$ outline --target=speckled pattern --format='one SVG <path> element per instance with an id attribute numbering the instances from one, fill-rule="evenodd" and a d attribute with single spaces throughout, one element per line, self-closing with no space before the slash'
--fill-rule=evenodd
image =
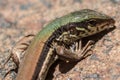
<path id="1" fill-rule="evenodd" d="M 91 9 L 96 10 L 100 12 L 102 12 L 114 18 L 116 22 L 115 24 L 116 28 L 105 35 L 96 42 L 93 49 L 92 54 L 92 55 L 77 63 L 66 63 L 61 61 L 57 61 L 55 64 L 53 64 L 49 71 L 47 78 L 47 80 L 120 80 L 120 29 L 120 0 L 33 0 L 4 0 L 0 0 L 0 80 L 4 79 L 7 80 L 15 80 L 17 73 L 13 70 L 17 67 L 11 59 L 7 62 L 5 66 L 3 66 L 6 61 L 6 60 L 10 53 L 10 51 L 17 41 L 21 39 L 24 36 L 30 33 L 36 33 L 40 30 L 48 23 L 52 20 L 56 18 L 71 12 L 87 8 L 87 9 Z M 67 65 L 63 67 L 63 65 Z"/>

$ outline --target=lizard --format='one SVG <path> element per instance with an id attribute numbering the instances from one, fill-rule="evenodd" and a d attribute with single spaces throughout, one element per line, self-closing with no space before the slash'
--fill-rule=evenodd
<path id="1" fill-rule="evenodd" d="M 83 10 L 72 12 L 66 15 L 56 19 L 52 21 L 41 30 L 34 38 L 28 47 L 28 48 L 25 53 L 24 57 L 21 63 L 20 64 L 17 77 L 16 80 L 45 80 L 47 73 L 51 65 L 58 59 L 60 59 L 68 61 L 78 61 L 82 58 L 86 56 L 87 56 L 87 52 L 91 47 L 91 45 L 92 41 L 88 41 L 88 42 L 85 47 L 81 50 L 81 39 L 88 36 L 93 35 L 107 29 L 112 28 L 108 26 L 113 26 L 115 22 L 114 19 L 104 14 L 102 14 L 96 11 L 88 9 L 83 9 Z"/>

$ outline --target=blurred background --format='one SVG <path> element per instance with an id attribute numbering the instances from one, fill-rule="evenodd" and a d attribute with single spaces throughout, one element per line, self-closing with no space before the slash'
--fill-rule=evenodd
<path id="1" fill-rule="evenodd" d="M 83 9 L 90 9 L 98 11 L 106 14 L 114 18 L 116 22 L 115 24 L 116 28 L 116 29 L 104 36 L 101 40 L 96 43 L 94 50 L 94 54 L 88 58 L 82 61 L 75 65 L 75 67 L 70 70 L 66 71 L 68 72 L 62 73 L 59 69 L 59 65 L 56 65 L 54 69 L 56 70 L 52 73 L 52 78 L 48 78 L 48 80 L 53 80 L 51 79 L 58 80 L 107 80 L 120 80 L 120 30 L 120 0 L 0 0 L 0 68 L 0 78 L 1 80 L 5 77 L 7 72 L 12 69 L 13 71 L 8 73 L 6 78 L 4 79 L 7 80 L 14 80 L 17 74 L 14 70 L 15 66 L 12 60 L 4 67 L 6 68 L 2 68 L 1 65 L 3 65 L 12 48 L 16 43 L 20 39 L 25 35 L 34 33 L 34 34 L 38 33 L 38 31 L 42 30 L 43 27 L 51 21 L 62 16 L 71 12 L 76 11 Z"/>

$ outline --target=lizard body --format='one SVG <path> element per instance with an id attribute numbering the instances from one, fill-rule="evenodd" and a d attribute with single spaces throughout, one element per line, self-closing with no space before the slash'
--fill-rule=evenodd
<path id="1" fill-rule="evenodd" d="M 44 29 L 38 33 L 32 41 L 26 52 L 23 60 L 21 64 L 20 63 L 20 68 L 18 72 L 18 74 L 16 80 L 45 80 L 46 75 L 49 68 L 52 64 L 55 61 L 60 57 L 56 54 L 58 53 L 59 55 L 59 50 L 63 52 L 69 52 L 69 46 L 78 40 L 82 39 L 81 38 L 89 36 L 97 33 L 109 28 L 109 27 L 105 25 L 112 25 L 114 24 L 114 20 L 110 17 L 108 16 L 95 11 L 87 9 L 84 9 L 84 10 L 73 12 L 60 18 L 58 18 L 54 20 L 44 27 Z M 57 49 L 57 46 L 61 46 L 64 48 L 58 47 Z M 65 47 L 68 46 L 68 48 Z M 64 49 L 66 50 L 63 50 Z"/>

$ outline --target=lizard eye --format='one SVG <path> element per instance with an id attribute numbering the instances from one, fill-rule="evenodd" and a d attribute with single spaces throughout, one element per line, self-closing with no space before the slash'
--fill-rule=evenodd
<path id="1" fill-rule="evenodd" d="M 89 21 L 88 22 L 90 26 L 91 24 L 91 27 L 95 27 L 97 23 L 96 22 L 95 20 L 91 20 Z"/>

